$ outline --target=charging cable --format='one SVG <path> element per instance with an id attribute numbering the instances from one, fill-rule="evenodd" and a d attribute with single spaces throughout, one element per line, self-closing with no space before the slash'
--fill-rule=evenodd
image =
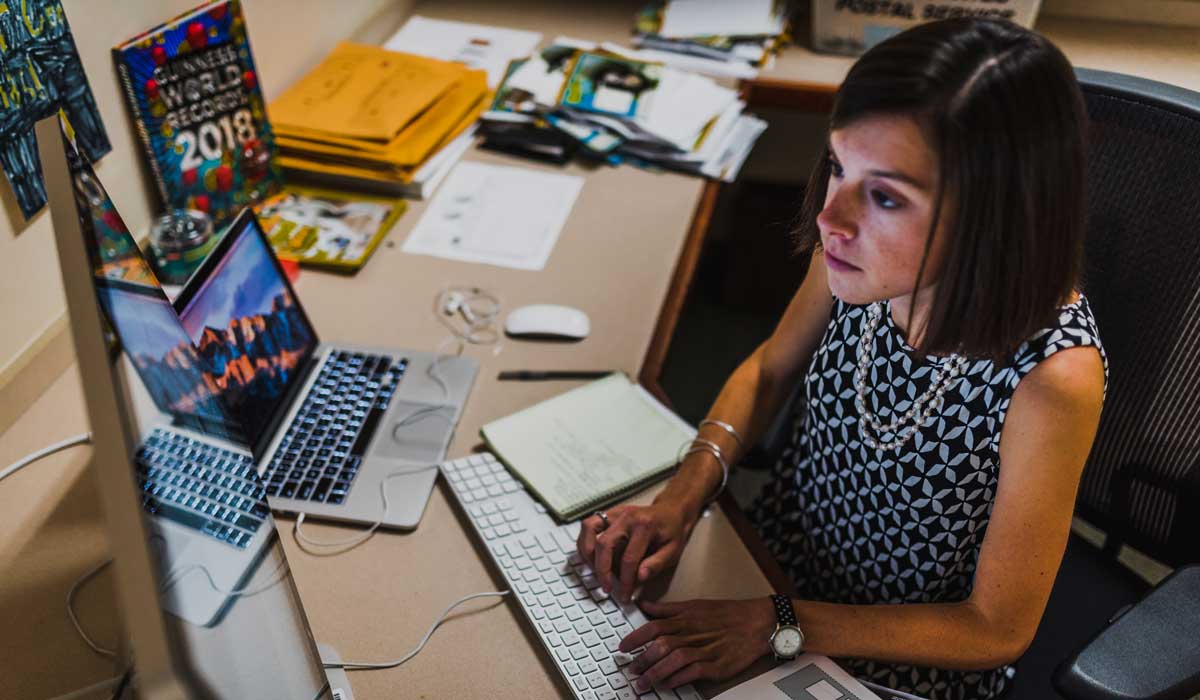
<path id="1" fill-rule="evenodd" d="M 294 524 L 293 532 L 302 549 L 311 554 L 319 556 L 331 556 L 343 553 L 360 545 L 370 539 L 382 524 L 386 516 L 390 505 L 388 500 L 386 486 L 393 477 L 422 473 L 438 469 L 437 464 L 428 466 L 397 470 L 388 473 L 380 482 L 380 493 L 383 506 L 383 513 L 380 519 L 371 525 L 363 532 L 352 537 L 339 540 L 319 541 L 311 539 L 302 532 L 301 526 L 305 519 L 305 513 L 299 513 Z M 335 548 L 337 551 L 314 551 L 309 547 L 326 548 Z"/>
<path id="2" fill-rule="evenodd" d="M 393 661 L 373 663 L 367 662 L 344 662 L 332 664 L 324 664 L 325 668 L 339 668 L 347 671 L 360 670 L 377 670 L 394 668 L 405 663 L 420 653 L 439 626 L 444 622 L 453 610 L 464 603 L 475 599 L 487 597 L 503 597 L 509 595 L 510 591 L 493 591 L 477 593 L 466 596 L 451 604 L 432 625 L 417 646 L 407 654 L 399 659 Z"/>
<path id="3" fill-rule="evenodd" d="M 0 481 L 1 481 L 23 468 L 45 457 L 60 451 L 78 445 L 91 443 L 91 432 L 80 434 L 53 444 L 32 453 L 10 465 L 0 472 Z"/>

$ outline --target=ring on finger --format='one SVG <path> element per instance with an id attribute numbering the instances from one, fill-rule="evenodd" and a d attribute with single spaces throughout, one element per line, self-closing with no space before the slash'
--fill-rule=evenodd
<path id="1" fill-rule="evenodd" d="M 609 528 L 610 524 L 609 518 L 605 511 L 598 510 L 593 512 L 593 516 L 597 517 L 602 521 L 602 526 L 598 529 L 598 533 L 606 530 Z"/>

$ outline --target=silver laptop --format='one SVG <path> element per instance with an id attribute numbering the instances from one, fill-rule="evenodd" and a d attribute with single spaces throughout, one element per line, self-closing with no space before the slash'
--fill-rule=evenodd
<path id="1" fill-rule="evenodd" d="M 202 364 L 180 321 L 91 167 L 65 142 L 66 171 L 74 190 L 74 246 L 87 252 L 88 273 L 77 280 L 64 276 L 65 284 L 80 286 L 105 315 L 124 358 L 113 366 L 126 372 L 131 368 L 143 381 L 127 383 L 123 412 L 129 416 L 136 448 L 130 461 L 146 519 L 147 538 L 160 576 L 162 607 L 195 625 L 212 626 L 231 599 L 228 594 L 249 577 L 275 533 L 265 495 L 250 454 L 239 442 L 239 428 L 224 402 L 206 383 Z"/>
<path id="2" fill-rule="evenodd" d="M 476 360 L 414 351 L 321 343 L 251 210 L 244 210 L 231 224 L 216 247 L 173 302 L 184 327 L 210 371 L 212 387 L 236 419 L 255 458 L 271 507 L 278 511 L 349 521 L 409 529 L 416 528 L 436 480 L 436 469 L 410 473 L 442 461 L 479 368 Z M 348 308 L 345 313 L 365 313 L 360 309 Z"/>

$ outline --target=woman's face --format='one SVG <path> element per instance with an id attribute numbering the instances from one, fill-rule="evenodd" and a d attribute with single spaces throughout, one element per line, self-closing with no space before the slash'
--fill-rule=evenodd
<path id="1" fill-rule="evenodd" d="M 878 115 L 865 117 L 830 133 L 831 171 L 824 206 L 817 218 L 831 292 L 840 299 L 854 305 L 911 295 L 932 219 L 938 173 L 937 160 L 917 122 L 909 116 Z M 944 206 L 922 282 L 922 291 L 933 286 L 939 278 L 946 237 L 943 230 L 948 217 Z"/>

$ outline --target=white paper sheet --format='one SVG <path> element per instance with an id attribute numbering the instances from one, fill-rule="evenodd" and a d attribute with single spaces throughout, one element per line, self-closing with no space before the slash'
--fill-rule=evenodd
<path id="1" fill-rule="evenodd" d="M 503 77 L 510 60 L 530 55 L 541 39 L 541 33 L 492 26 L 434 19 L 415 15 L 383 45 L 385 49 L 409 53 L 466 64 L 470 67 L 487 70 L 489 88 L 496 89 Z"/>
<path id="2" fill-rule="evenodd" d="M 666 5 L 659 33 L 662 37 L 679 38 L 710 36 L 752 36 L 781 34 L 784 22 L 775 11 L 775 0 L 740 0 L 736 3 L 725 0 L 670 0 Z"/>
<path id="3" fill-rule="evenodd" d="M 402 248 L 405 252 L 527 270 L 543 270 L 583 184 L 583 178 L 514 167 L 462 162 L 450 173 Z"/>
<path id="4" fill-rule="evenodd" d="M 881 700 L 880 696 L 870 691 L 829 658 L 814 654 L 804 654 L 796 658 L 734 687 L 717 696 L 712 700 Z"/>

